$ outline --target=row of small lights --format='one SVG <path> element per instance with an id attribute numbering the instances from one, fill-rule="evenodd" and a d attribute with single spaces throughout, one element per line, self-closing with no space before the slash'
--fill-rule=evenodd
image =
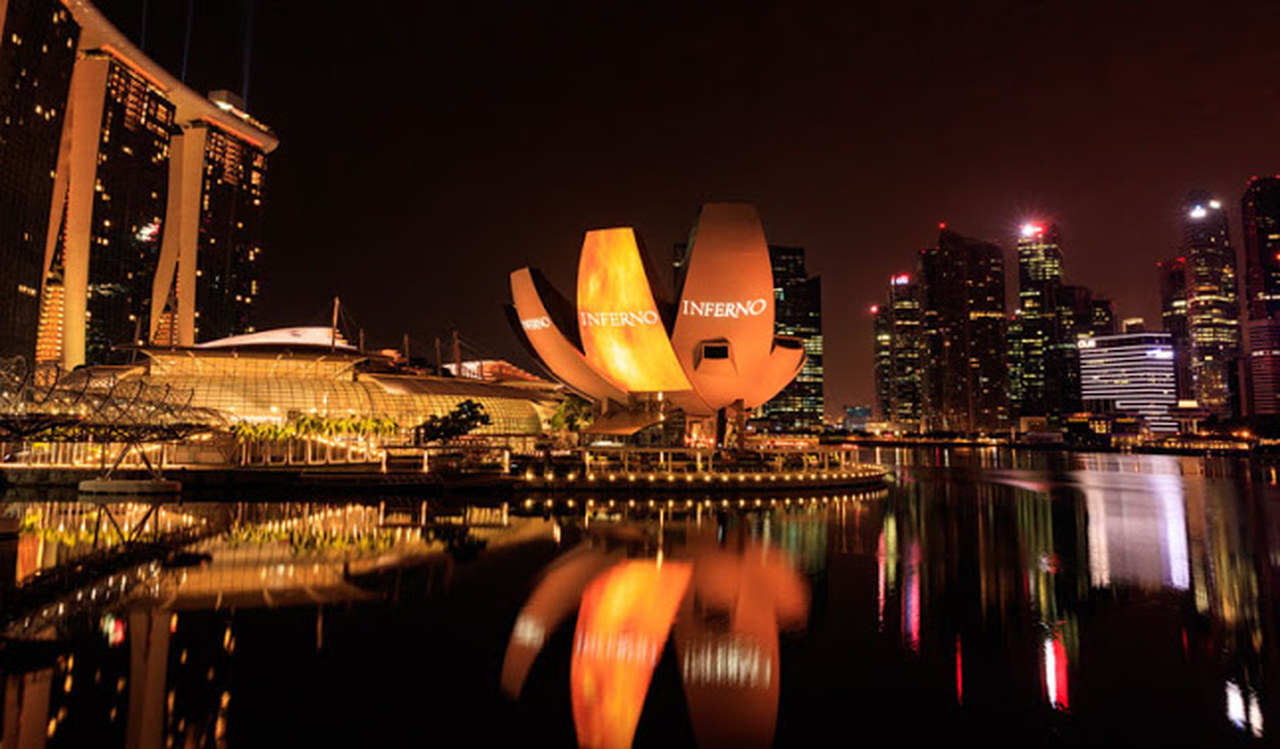
<path id="1" fill-rule="evenodd" d="M 747 481 L 749 476 L 756 482 L 761 482 L 766 475 L 769 481 L 813 480 L 858 478 L 877 475 L 883 471 L 876 469 L 862 471 L 833 473 L 828 472 L 785 474 L 737 474 L 736 479 L 741 482 Z M 638 477 L 653 482 L 657 480 L 658 473 L 638 474 L 629 472 L 623 477 L 628 481 L 636 481 Z M 547 473 L 540 477 L 532 472 L 525 472 L 525 480 L 534 481 L 540 478 L 545 481 L 556 481 L 555 473 Z M 735 477 L 731 474 L 719 474 L 720 482 L 727 482 Z M 572 482 L 578 479 L 578 474 L 572 472 L 565 475 L 565 480 Z M 701 481 L 708 483 L 713 481 L 713 474 L 701 474 Z M 676 482 L 676 473 L 665 473 L 666 482 Z M 694 474 L 683 474 L 685 483 L 694 482 Z M 607 474 L 607 481 L 614 482 L 621 478 L 616 474 Z M 586 476 L 586 481 L 593 482 L 598 479 L 597 474 L 591 473 Z"/>
<path id="2" fill-rule="evenodd" d="M 788 506 L 829 505 L 834 500 L 830 497 L 811 497 L 794 499 L 786 498 L 782 500 L 771 498 L 766 500 L 757 498 L 753 500 L 739 499 L 735 502 L 727 499 L 717 501 L 706 499 L 701 501 L 687 500 L 678 505 L 676 500 L 669 499 L 661 503 L 652 499 L 642 502 L 632 499 L 625 502 L 626 507 L 633 508 L 640 506 L 651 508 L 663 507 L 669 509 L 674 509 L 680 505 L 689 510 L 697 505 L 705 507 L 719 506 L 726 509 L 735 506 L 739 508 Z M 872 500 L 883 497 L 887 492 L 881 491 L 848 496 L 841 496 L 834 499 L 835 503 L 840 504 L 850 501 Z M 621 504 L 617 499 L 598 503 L 593 499 L 588 499 L 581 503 L 587 509 L 596 509 L 600 507 L 614 508 Z M 522 506 L 527 510 L 531 510 L 539 503 L 533 499 L 526 499 Z M 572 509 L 579 505 L 575 500 L 569 499 L 564 502 L 565 507 Z M 551 499 L 546 499 L 540 503 L 547 508 L 552 508 L 556 502 Z"/>

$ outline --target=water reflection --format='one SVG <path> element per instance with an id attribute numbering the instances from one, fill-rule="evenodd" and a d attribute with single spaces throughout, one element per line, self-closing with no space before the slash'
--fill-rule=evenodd
<path id="1" fill-rule="evenodd" d="M 1277 719 L 1280 493 L 1243 463 L 1150 456 L 903 450 L 895 483 L 878 495 L 759 497 L 547 496 L 494 500 L 189 505 L 121 510 L 116 523 L 148 543 L 185 528 L 201 529 L 182 559 L 158 553 L 99 577 L 87 573 L 36 616 L 14 620 L 1 643 L 3 746 L 386 742 L 415 730 L 445 743 L 780 745 L 975 742 L 996 734 L 1027 743 L 1179 745 L 1272 740 Z M 18 535 L 0 543 L 6 600 L 73 563 L 125 547 L 105 514 L 93 505 L 35 501 L 3 505 Z"/>

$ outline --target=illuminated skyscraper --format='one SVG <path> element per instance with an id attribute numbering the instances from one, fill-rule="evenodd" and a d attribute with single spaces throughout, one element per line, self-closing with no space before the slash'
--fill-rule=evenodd
<path id="1" fill-rule="evenodd" d="M 1173 347 L 1170 333 L 1137 333 L 1082 338 L 1079 342 L 1082 400 L 1088 410 L 1103 413 L 1129 413 L 1142 415 L 1149 430 L 1159 432 L 1177 432 L 1177 423 L 1170 415 L 1170 410 L 1177 405 Z"/>
<path id="2" fill-rule="evenodd" d="M 57 0 L 10 0 L 0 4 L 0 199 L 0 357 L 24 356 L 30 362 L 35 354 L 42 266 L 57 157 L 79 28 L 67 10 Z"/>
<path id="3" fill-rule="evenodd" d="M 920 251 L 920 269 L 923 351 L 922 427 L 927 431 L 992 432 L 1007 428 L 1009 412 L 1004 268 L 1002 251 L 997 245 L 964 237 L 943 227 L 936 246 Z"/>
<path id="4" fill-rule="evenodd" d="M 876 403 L 881 419 L 886 421 L 890 420 L 893 410 L 892 381 L 893 342 L 891 317 L 887 305 L 872 305 L 870 309 L 873 328 L 873 349 L 876 395 Z"/>
<path id="5" fill-rule="evenodd" d="M 1220 201 L 1203 191 L 1192 191 L 1183 207 L 1183 249 L 1186 259 L 1186 300 L 1192 391 L 1200 406 L 1219 416 L 1229 417 L 1238 410 L 1238 371 L 1240 348 L 1239 305 L 1235 256 L 1229 240 L 1227 215 Z"/>
<path id="6" fill-rule="evenodd" d="M 1055 327 L 1057 292 L 1062 280 L 1062 255 L 1057 225 L 1029 222 L 1022 225 L 1017 242 L 1019 278 L 1019 308 L 1015 312 L 1010 328 L 1010 392 L 1013 411 L 1020 416 L 1044 416 L 1054 411 L 1048 392 L 1052 389 L 1047 381 L 1052 375 L 1051 363 L 1056 342 Z"/>
<path id="7" fill-rule="evenodd" d="M 1245 253 L 1247 313 L 1247 374 L 1249 385 L 1249 415 L 1266 416 L 1280 415 L 1280 177 L 1255 177 L 1248 184 L 1242 202 Z"/>
<path id="8" fill-rule="evenodd" d="M 920 288 L 907 273 L 891 277 L 885 304 L 872 308 L 876 318 L 876 360 L 877 390 L 882 417 L 899 428 L 912 431 L 920 427 L 922 375 L 921 360 L 923 350 Z"/>
<path id="9" fill-rule="evenodd" d="M 250 117 L 235 98 L 222 94 L 206 98 L 191 90 L 150 59 L 110 24 L 88 0 L 65 0 L 81 31 L 59 154 L 44 253 L 38 358 L 72 366 L 118 361 L 127 355 L 116 348 L 123 344 L 193 345 L 196 341 L 251 331 L 252 302 L 257 293 L 256 261 L 261 250 L 260 231 L 266 155 L 279 143 L 266 126 Z"/>
<path id="10" fill-rule="evenodd" d="M 152 278 L 158 261 L 168 179 L 169 142 L 175 108 L 142 74 L 106 53 L 88 52 L 76 62 L 68 128 L 72 139 L 59 166 L 71 178 L 57 181 L 66 192 L 54 196 L 52 214 L 59 217 L 46 283 L 61 290 L 45 294 L 49 304 L 60 297 L 68 327 L 64 332 L 63 347 L 73 344 L 80 332 L 85 364 L 119 363 L 125 354 L 112 350 L 116 345 L 145 342 L 145 320 L 149 315 Z M 83 330 L 69 330 L 75 319 L 83 320 Z M 56 346 L 44 345 L 43 350 L 57 350 Z M 45 314 L 59 316 L 51 309 Z"/>
<path id="11" fill-rule="evenodd" d="M 821 285 L 820 278 L 806 273 L 804 248 L 769 246 L 769 252 L 774 282 L 775 310 L 775 331 L 777 335 L 794 336 L 803 340 L 807 358 L 799 374 L 771 400 L 762 405 L 759 414 L 777 431 L 821 431 L 824 417 L 824 384 Z"/>

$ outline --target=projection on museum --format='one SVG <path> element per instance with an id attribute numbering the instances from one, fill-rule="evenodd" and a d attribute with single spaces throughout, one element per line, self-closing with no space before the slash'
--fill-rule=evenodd
<path id="1" fill-rule="evenodd" d="M 800 338 L 775 335 L 773 278 L 767 245 L 757 212 L 752 205 L 722 203 L 703 206 L 683 260 L 674 304 L 664 303 L 655 294 L 634 230 L 628 226 L 587 231 L 580 255 L 575 304 L 568 303 L 535 268 L 521 268 L 510 275 L 513 304 L 508 308 L 516 332 L 556 378 L 570 389 L 597 404 L 600 414 L 593 432 L 629 434 L 678 412 L 686 418 L 686 441 L 697 445 L 713 439 L 718 430 L 722 444 L 739 440 L 745 415 L 777 394 L 801 369 L 805 356 Z"/>

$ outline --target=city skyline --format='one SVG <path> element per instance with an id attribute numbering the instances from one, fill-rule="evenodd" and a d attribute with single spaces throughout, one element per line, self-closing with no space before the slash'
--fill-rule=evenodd
<path id="1" fill-rule="evenodd" d="M 1002 8 L 965 17 L 943 11 L 755 10 L 730 25 L 697 11 L 617 10 L 615 16 L 573 10 L 547 15 L 533 9 L 311 8 L 259 5 L 254 20 L 250 107 L 290 143 L 272 162 L 272 194 L 292 197 L 274 204 L 266 217 L 259 327 L 323 322 L 332 296 L 340 294 L 378 345 L 395 345 L 403 332 L 424 349 L 440 331 L 459 326 L 495 354 L 528 364 L 498 309 L 461 308 L 459 301 L 502 298 L 501 284 L 473 270 L 475 261 L 502 267 L 573 248 L 582 230 L 615 223 L 632 223 L 653 248 L 680 242 L 701 201 L 744 198 L 760 205 L 775 241 L 807 248 L 811 272 L 828 280 L 824 325 L 828 411 L 874 400 L 867 306 L 879 298 L 885 279 L 904 270 L 940 220 L 1010 250 L 1018 226 L 1030 217 L 1057 222 L 1064 233 L 1072 279 L 1115 301 L 1117 316 L 1159 319 L 1153 265 L 1179 245 L 1178 205 L 1197 185 L 1235 202 L 1249 176 L 1280 171 L 1266 155 L 1273 123 L 1280 117 L 1266 74 L 1280 58 L 1264 41 L 1275 8 L 1242 4 L 1234 14 L 1202 14 L 1193 4 L 1106 10 L 1077 7 L 1009 10 L 1021 33 L 1001 35 Z M 240 88 L 242 9 L 196 2 L 198 34 L 188 62 L 194 89 Z M 182 8 L 152 7 L 145 49 L 173 71 L 181 67 Z M 120 0 L 102 7 L 127 35 L 138 41 L 141 2 Z M 426 97 L 401 98 L 383 69 L 417 69 Z M 786 57 L 769 51 L 816 28 L 824 31 Z M 535 66 L 517 64 L 538 49 L 574 49 Z M 936 138 L 926 112 L 948 111 L 947 132 Z M 318 77 L 302 50 L 329 49 Z M 573 269 L 564 262 L 545 268 L 552 279 L 565 284 Z M 410 131 L 384 127 L 391 120 L 422 123 Z M 341 259 L 347 247 L 359 247 L 361 264 Z M 353 136 L 362 147 L 334 150 L 333 144 Z M 412 39 L 432 28 L 426 52 Z M 790 126 L 799 136 L 777 139 L 778 128 Z M 521 224 L 517 243 L 501 227 Z M 519 128 L 498 128 L 518 111 Z M 1060 53 L 1039 55 L 1040 46 L 1053 43 Z"/>

